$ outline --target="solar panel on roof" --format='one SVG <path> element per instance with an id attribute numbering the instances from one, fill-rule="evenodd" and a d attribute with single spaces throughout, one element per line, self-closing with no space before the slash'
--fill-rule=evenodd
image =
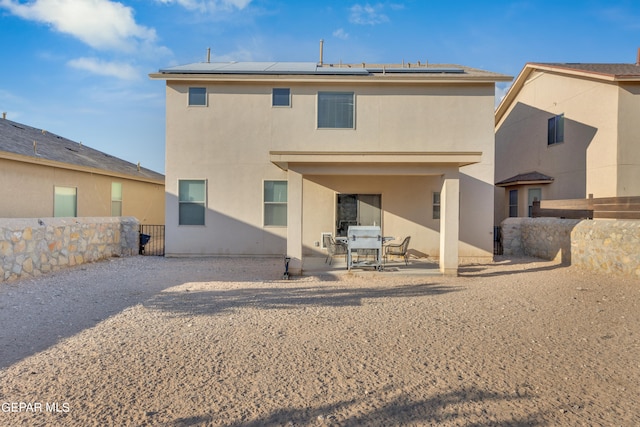
<path id="1" fill-rule="evenodd" d="M 436 74 L 440 73 L 453 74 L 460 74 L 465 72 L 464 69 L 458 68 L 427 68 L 417 67 L 411 68 L 369 68 L 368 71 L 378 73 L 382 72 L 389 73 L 419 73 Z"/>
<path id="2" fill-rule="evenodd" d="M 323 67 L 313 62 L 228 62 L 226 63 L 197 63 L 167 68 L 158 70 L 162 73 L 187 73 L 210 74 L 297 74 L 320 75 L 364 75 L 374 73 L 446 74 L 464 74 L 465 70 L 461 68 L 438 68 L 416 67 L 389 68 L 379 67 L 339 67 L 327 66 Z"/>

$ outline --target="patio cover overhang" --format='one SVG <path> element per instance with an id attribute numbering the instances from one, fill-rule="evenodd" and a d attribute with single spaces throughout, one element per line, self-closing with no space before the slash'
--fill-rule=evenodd
<path id="1" fill-rule="evenodd" d="M 285 171 L 293 170 L 305 174 L 388 175 L 419 175 L 426 174 L 430 175 L 439 174 L 438 169 L 445 169 L 456 168 L 480 162 L 482 153 L 478 152 L 312 152 L 270 151 L 270 161 Z"/>
<path id="2" fill-rule="evenodd" d="M 440 271 L 447 275 L 458 275 L 459 207 L 459 171 L 460 167 L 481 162 L 482 152 L 314 152 L 270 151 L 270 161 L 288 173 L 287 234 L 287 254 L 291 259 L 288 270 L 293 274 L 302 274 L 302 232 L 303 228 L 302 207 L 302 184 L 304 175 L 437 175 L 444 176 L 441 192 L 440 248 Z"/>

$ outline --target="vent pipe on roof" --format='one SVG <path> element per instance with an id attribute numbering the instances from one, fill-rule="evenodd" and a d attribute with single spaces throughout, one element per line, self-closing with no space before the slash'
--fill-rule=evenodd
<path id="1" fill-rule="evenodd" d="M 211 47 L 207 48 L 207 61 L 205 62 L 210 63 L 210 58 L 211 48 L 209 48 Z"/>
<path id="2" fill-rule="evenodd" d="M 320 39 L 319 62 L 319 66 L 323 66 L 323 46 L 324 40 L 322 39 Z"/>
<path id="3" fill-rule="evenodd" d="M 3 112 L 2 115 L 3 119 L 7 119 L 6 118 L 7 113 L 5 112 Z"/>
<path id="4" fill-rule="evenodd" d="M 639 66 L 640 66 L 640 48 L 638 48 L 637 56 L 636 65 Z"/>

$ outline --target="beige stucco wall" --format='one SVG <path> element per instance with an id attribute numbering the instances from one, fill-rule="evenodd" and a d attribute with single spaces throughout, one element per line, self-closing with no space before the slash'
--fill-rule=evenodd
<path id="1" fill-rule="evenodd" d="M 375 151 L 483 152 L 481 164 L 463 168 L 461 178 L 461 256 L 492 257 L 494 134 L 493 130 L 494 88 L 493 83 L 454 85 L 413 85 L 401 86 L 361 84 L 316 84 L 284 81 L 276 84 L 193 82 L 186 84 L 169 83 L 167 87 L 166 217 L 167 255 L 207 254 L 280 255 L 286 251 L 286 227 L 262 227 L 262 180 L 287 180 L 287 174 L 269 161 L 269 151 L 352 152 Z M 384 233 L 398 236 L 412 233 L 412 249 L 437 257 L 438 241 L 437 226 L 431 218 L 431 193 L 442 186 L 442 168 L 437 172 L 426 173 L 422 176 L 345 176 L 303 177 L 303 245 L 307 254 L 319 252 L 314 245 L 323 231 L 333 231 L 336 191 L 382 194 Z M 318 90 L 355 92 L 356 129 L 316 129 L 317 94 Z M 206 226 L 178 226 L 177 188 L 179 179 L 204 179 L 208 182 Z M 207 86 L 209 104 L 205 107 L 187 107 L 188 86 Z M 272 87 L 291 87 L 292 105 L 284 108 L 271 106 Z"/>
<path id="2" fill-rule="evenodd" d="M 4 159 L 0 159 L 0 199 L 4 200 L 0 205 L 0 218 L 29 218 L 50 217 L 54 216 L 54 186 L 77 187 L 77 217 L 102 217 L 111 215 L 111 182 L 121 182 L 123 195 L 122 215 L 135 217 L 142 224 L 164 224 L 164 186 L 157 183 L 151 183 L 93 173 L 77 171 L 49 166 Z"/>
<path id="3" fill-rule="evenodd" d="M 532 72 L 510 107 L 496 127 L 496 182 L 524 173 L 536 171 L 555 178 L 552 184 L 538 185 L 542 190 L 542 199 L 561 199 L 586 198 L 590 193 L 595 197 L 610 197 L 619 195 L 618 184 L 618 161 L 620 155 L 617 144 L 619 132 L 631 133 L 636 131 L 636 126 L 619 128 L 618 112 L 619 104 L 619 90 L 616 84 L 585 78 L 569 77 L 549 72 Z M 557 114 L 565 114 L 564 142 L 548 146 L 547 141 L 548 119 Z M 508 215 L 508 189 L 498 189 L 499 194 L 496 198 L 496 225 Z M 520 201 L 521 215 L 526 215 L 527 191 L 519 191 Z M 626 105 L 638 102 L 630 96 L 622 102 Z"/>
<path id="4" fill-rule="evenodd" d="M 640 84 L 636 83 L 620 84 L 619 95 L 618 150 L 617 154 L 618 170 L 616 196 L 636 196 L 640 195 L 640 120 L 638 120 L 640 112 Z"/>

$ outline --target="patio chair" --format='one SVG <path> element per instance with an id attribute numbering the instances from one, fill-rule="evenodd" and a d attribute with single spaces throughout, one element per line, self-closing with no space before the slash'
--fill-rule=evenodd
<path id="1" fill-rule="evenodd" d="M 324 244 L 327 250 L 328 254 L 325 260 L 326 264 L 328 260 L 330 266 L 334 256 L 340 255 L 344 255 L 346 261 L 347 246 L 341 243 L 336 242 L 331 235 L 327 234 L 323 236 Z"/>
<path id="2" fill-rule="evenodd" d="M 384 259 L 385 264 L 389 255 L 400 256 L 404 257 L 405 265 L 408 265 L 408 246 L 411 236 L 407 236 L 401 243 L 397 244 L 387 244 L 384 249 Z"/>

